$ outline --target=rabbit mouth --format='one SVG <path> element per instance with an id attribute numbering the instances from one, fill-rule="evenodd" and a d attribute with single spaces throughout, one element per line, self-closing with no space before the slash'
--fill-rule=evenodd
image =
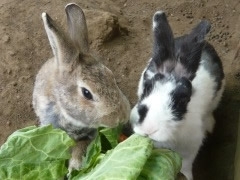
<path id="1" fill-rule="evenodd" d="M 155 130 L 147 134 L 147 136 L 151 137 L 152 135 L 153 137 L 155 133 L 159 131 L 157 130 Z"/>
<path id="2" fill-rule="evenodd" d="M 134 130 L 135 133 L 141 135 L 141 136 L 145 136 L 151 138 L 152 139 L 154 139 L 150 137 L 154 137 L 158 131 L 158 129 L 149 131 L 140 130 L 142 129 L 138 127 L 135 127 Z"/>
<path id="3" fill-rule="evenodd" d="M 160 141 L 160 136 L 158 132 L 158 130 L 155 131 L 150 134 L 148 134 L 148 137 L 153 140 L 156 141 Z"/>
<path id="4" fill-rule="evenodd" d="M 160 139 L 159 130 L 156 130 L 152 132 L 147 135 L 149 138 L 155 141 L 159 141 Z"/>
<path id="5" fill-rule="evenodd" d="M 162 141 L 160 142 L 168 140 L 169 137 L 167 136 L 169 136 L 168 132 L 164 132 L 164 130 L 162 133 L 161 129 L 148 130 L 144 130 L 139 127 L 134 127 L 134 131 L 135 133 L 140 135 L 143 136 L 147 137 L 154 141 L 158 141 L 156 142 Z"/>

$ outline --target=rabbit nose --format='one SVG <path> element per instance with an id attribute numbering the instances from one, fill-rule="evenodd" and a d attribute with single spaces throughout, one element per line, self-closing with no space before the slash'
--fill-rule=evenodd
<path id="1" fill-rule="evenodd" d="M 156 133 L 158 130 L 159 129 L 147 129 L 147 130 L 140 127 L 141 126 L 135 126 L 137 127 L 133 127 L 135 128 L 133 129 L 135 133 L 140 135 L 143 136 L 148 136 L 149 137 Z"/>

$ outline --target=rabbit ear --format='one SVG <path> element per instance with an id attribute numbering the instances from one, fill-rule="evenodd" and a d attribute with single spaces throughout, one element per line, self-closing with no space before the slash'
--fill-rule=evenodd
<path id="1" fill-rule="evenodd" d="M 73 3 L 66 5 L 65 10 L 67 15 L 68 29 L 71 39 L 77 48 L 83 53 L 85 53 L 89 51 L 88 36 L 88 32 L 85 17 L 83 12 L 81 8 L 77 5 Z"/>
<path id="2" fill-rule="evenodd" d="M 211 24 L 206 20 L 202 20 L 191 32 L 189 35 L 190 38 L 192 38 L 192 41 L 199 42 L 197 43 L 203 42 L 205 37 L 210 30 L 211 28 Z"/>
<path id="3" fill-rule="evenodd" d="M 164 12 L 162 11 L 158 11 L 154 14 L 153 19 L 153 29 L 154 39 L 153 52 L 153 56 L 152 60 L 156 63 L 157 68 L 164 68 L 168 70 L 166 71 L 170 71 L 174 66 L 174 39 L 172 31 L 170 26 L 167 20 L 167 18 Z M 171 66 L 169 67 L 161 67 L 163 66 Z"/>
<path id="4" fill-rule="evenodd" d="M 67 63 L 71 61 L 72 57 L 74 56 L 74 52 L 75 48 L 71 45 L 71 42 L 68 42 L 68 40 L 64 34 L 61 30 L 61 29 L 57 27 L 57 26 L 50 16 L 46 13 L 42 13 L 42 17 L 44 24 L 45 29 L 51 46 L 53 53 L 57 61 L 57 64 L 61 66 L 63 63 Z"/>
<path id="5" fill-rule="evenodd" d="M 181 66 L 176 65 L 175 71 L 178 75 L 179 77 L 179 74 L 183 74 L 191 80 L 195 77 L 195 74 L 199 66 L 199 65 L 201 58 L 202 51 L 205 43 L 204 39 L 206 35 L 210 30 L 210 26 L 211 27 L 209 22 L 204 20 L 205 21 L 202 21 L 192 30 L 190 34 L 186 35 L 182 38 L 177 41 L 176 44 L 176 57 Z M 179 70 L 181 69 L 179 67 L 185 68 L 183 70 Z M 184 72 L 184 73 L 181 72 L 185 71 Z"/>

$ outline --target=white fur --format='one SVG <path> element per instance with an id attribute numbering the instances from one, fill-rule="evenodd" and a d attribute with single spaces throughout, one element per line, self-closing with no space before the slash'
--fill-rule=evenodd
<path id="1" fill-rule="evenodd" d="M 137 96 L 138 94 L 138 98 L 140 98 L 140 97 L 143 92 L 144 87 L 143 82 L 143 75 L 146 69 L 145 69 L 142 74 L 139 82 Z"/>
<path id="2" fill-rule="evenodd" d="M 58 42 L 58 38 L 56 36 L 52 31 L 51 28 L 50 30 L 48 25 L 47 18 L 47 13 L 43 12 L 42 15 L 42 19 L 44 24 L 45 30 L 47 33 L 50 44 L 53 51 L 54 57 L 57 57 L 57 54 L 56 49 L 59 49 L 59 46 L 58 48 L 56 42 Z"/>
<path id="3" fill-rule="evenodd" d="M 139 119 L 135 105 L 131 113 L 131 120 L 135 132 L 141 135 L 149 136 L 154 142 L 155 147 L 161 148 L 159 147 L 169 148 L 179 153 L 183 159 L 181 172 L 190 180 L 192 179 L 192 164 L 198 152 L 207 131 L 212 132 L 215 123 L 212 112 L 216 107 L 221 97 L 224 87 L 218 92 L 216 97 L 214 97 L 216 84 L 207 70 L 201 65 L 200 66 L 192 83 L 193 92 L 187 108 L 188 110 L 183 120 L 177 121 L 172 120 L 173 116 L 171 110 L 169 109 L 170 99 L 169 94 L 174 88 L 174 82 L 168 82 L 165 84 L 157 83 L 154 88 L 153 92 L 140 103 L 147 106 L 149 110 L 142 124 L 134 123 Z M 144 77 L 141 77 L 139 87 L 143 88 L 142 82 Z M 142 88 L 139 92 L 143 92 Z"/>
<path id="4" fill-rule="evenodd" d="M 172 103 L 171 102 L 169 98 L 169 94 L 175 87 L 173 83 L 171 82 L 167 82 L 164 86 L 161 83 L 157 83 L 154 88 L 154 91 L 150 94 L 152 95 L 148 97 L 143 100 L 141 104 L 143 104 L 147 106 L 149 110 L 145 119 L 143 123 L 134 127 L 134 131 L 139 134 L 148 136 L 152 139 L 158 141 L 164 141 L 168 140 L 168 138 L 173 136 L 172 133 L 171 128 L 175 129 L 175 126 L 176 122 L 170 120 L 173 118 L 171 110 L 168 106 Z"/>
<path id="5" fill-rule="evenodd" d="M 46 20 L 46 12 L 43 12 L 42 14 L 42 18 L 44 21 L 45 24 Z"/>
<path id="6" fill-rule="evenodd" d="M 141 95 L 143 93 L 143 89 L 144 87 L 143 82 L 144 74 L 147 69 L 148 68 L 145 68 L 141 75 L 140 80 L 138 86 L 138 91 L 137 94 L 139 99 Z M 147 74 L 149 78 L 152 78 L 155 74 L 153 72 L 149 71 L 147 71 Z M 149 64 L 151 62 L 152 58 L 151 57 L 148 63 Z"/>
<path id="7" fill-rule="evenodd" d="M 154 15 L 155 17 L 157 14 L 161 15 L 159 14 L 164 14 L 164 11 L 157 11 Z M 157 22 L 153 21 L 153 29 L 155 29 L 157 25 Z"/>
<path id="8" fill-rule="evenodd" d="M 149 64 L 144 70 L 140 79 L 138 93 L 139 100 L 137 105 L 132 110 L 130 118 L 134 131 L 141 135 L 150 137 L 154 142 L 155 148 L 169 148 L 179 153 L 183 159 L 181 172 L 186 176 L 188 180 L 192 180 L 192 164 L 205 137 L 207 132 L 213 132 L 215 121 L 212 113 L 218 105 L 222 95 L 224 87 L 224 80 L 222 80 L 221 89 L 216 92 L 217 86 L 216 78 L 217 74 L 221 76 L 223 72 L 220 66 L 218 67 L 212 60 L 212 52 L 203 50 L 210 47 L 207 43 L 205 48 L 193 49 L 194 51 L 187 55 L 186 48 L 174 46 L 172 31 L 168 29 L 168 22 L 164 22 L 159 17 L 163 16 L 164 11 L 158 11 L 154 14 L 152 27 L 154 32 L 154 39 L 159 38 L 154 45 L 154 56 L 159 55 L 164 52 L 157 50 L 165 48 L 171 52 L 168 54 L 176 54 L 173 56 L 163 57 L 159 56 L 158 62 L 155 67 Z M 177 120 L 172 109 L 172 105 L 176 102 L 172 98 L 176 97 L 171 94 L 177 88 L 181 88 L 181 86 L 177 86 L 178 80 L 184 80 L 180 78 L 189 78 L 188 81 L 192 85 L 190 101 L 188 103 L 186 109 L 182 109 L 185 113 L 181 119 Z M 198 43 L 203 43 L 205 35 L 209 32 L 210 24 L 206 21 L 198 25 L 189 35 L 188 42 L 184 42 L 183 38 L 178 41 L 180 46 L 184 46 L 185 43 L 190 43 L 189 46 L 194 46 Z M 195 57 L 190 55 L 194 55 L 201 52 L 200 63 L 196 72 L 190 71 L 191 66 L 180 64 L 185 62 L 181 60 L 181 57 L 187 59 L 185 56 L 189 56 L 190 60 Z M 150 94 L 144 94 L 144 74 L 152 81 L 157 80 L 151 84 L 155 86 L 148 89 Z M 168 43 L 159 40 L 160 36 L 159 33 L 167 37 L 172 42 Z M 152 79 L 157 73 L 161 73 L 166 78 L 162 80 Z M 163 29 L 159 25 L 163 23 Z M 199 63 L 198 59 L 193 63 Z M 191 75 L 195 75 L 192 81 Z M 190 94 L 190 86 L 187 87 Z M 221 72 L 216 72 L 217 68 Z M 158 32 L 159 28 L 163 31 Z M 183 102 L 188 99 L 182 99 Z M 139 107 L 147 107 L 142 109 Z"/>
<path id="9" fill-rule="evenodd" d="M 74 3 L 69 3 L 65 6 L 65 10 L 68 6 L 75 5 L 77 4 Z"/>

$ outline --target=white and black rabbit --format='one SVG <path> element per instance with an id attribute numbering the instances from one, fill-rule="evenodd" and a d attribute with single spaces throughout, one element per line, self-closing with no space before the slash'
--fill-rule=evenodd
<path id="1" fill-rule="evenodd" d="M 77 141 L 77 145 L 73 150 L 69 168 L 73 168 L 78 169 L 81 164 L 81 157 L 90 141 L 94 136 L 97 127 L 101 126 L 114 127 L 120 123 L 124 123 L 129 120 L 130 110 L 130 105 L 128 100 L 118 87 L 113 74 L 114 73 L 96 59 L 89 51 L 88 36 L 88 32 L 85 17 L 81 8 L 75 4 L 68 4 L 65 9 L 67 15 L 68 29 L 68 34 L 64 33 L 46 13 L 41 14 L 44 23 L 45 29 L 53 51 L 54 57 L 48 60 L 42 67 L 37 75 L 34 88 L 33 97 L 33 106 L 38 117 L 41 125 L 52 124 L 54 127 L 64 129 L 73 139 Z"/>
<path id="2" fill-rule="evenodd" d="M 188 180 L 192 180 L 192 164 L 202 144 L 207 132 L 212 132 L 214 127 L 215 121 L 213 116 L 213 112 L 216 108 L 221 98 L 224 88 L 224 73 L 220 59 L 213 47 L 203 39 L 210 29 L 209 21 L 203 20 L 188 34 L 174 39 L 173 34 L 164 12 L 158 10 L 153 17 L 153 34 L 154 38 L 153 49 L 153 55 L 141 76 L 138 89 L 138 96 L 139 100 L 131 112 L 130 119 L 134 132 L 141 135 L 146 136 L 152 139 L 156 148 L 169 148 L 179 153 L 183 159 L 181 172 L 186 176 Z"/>

